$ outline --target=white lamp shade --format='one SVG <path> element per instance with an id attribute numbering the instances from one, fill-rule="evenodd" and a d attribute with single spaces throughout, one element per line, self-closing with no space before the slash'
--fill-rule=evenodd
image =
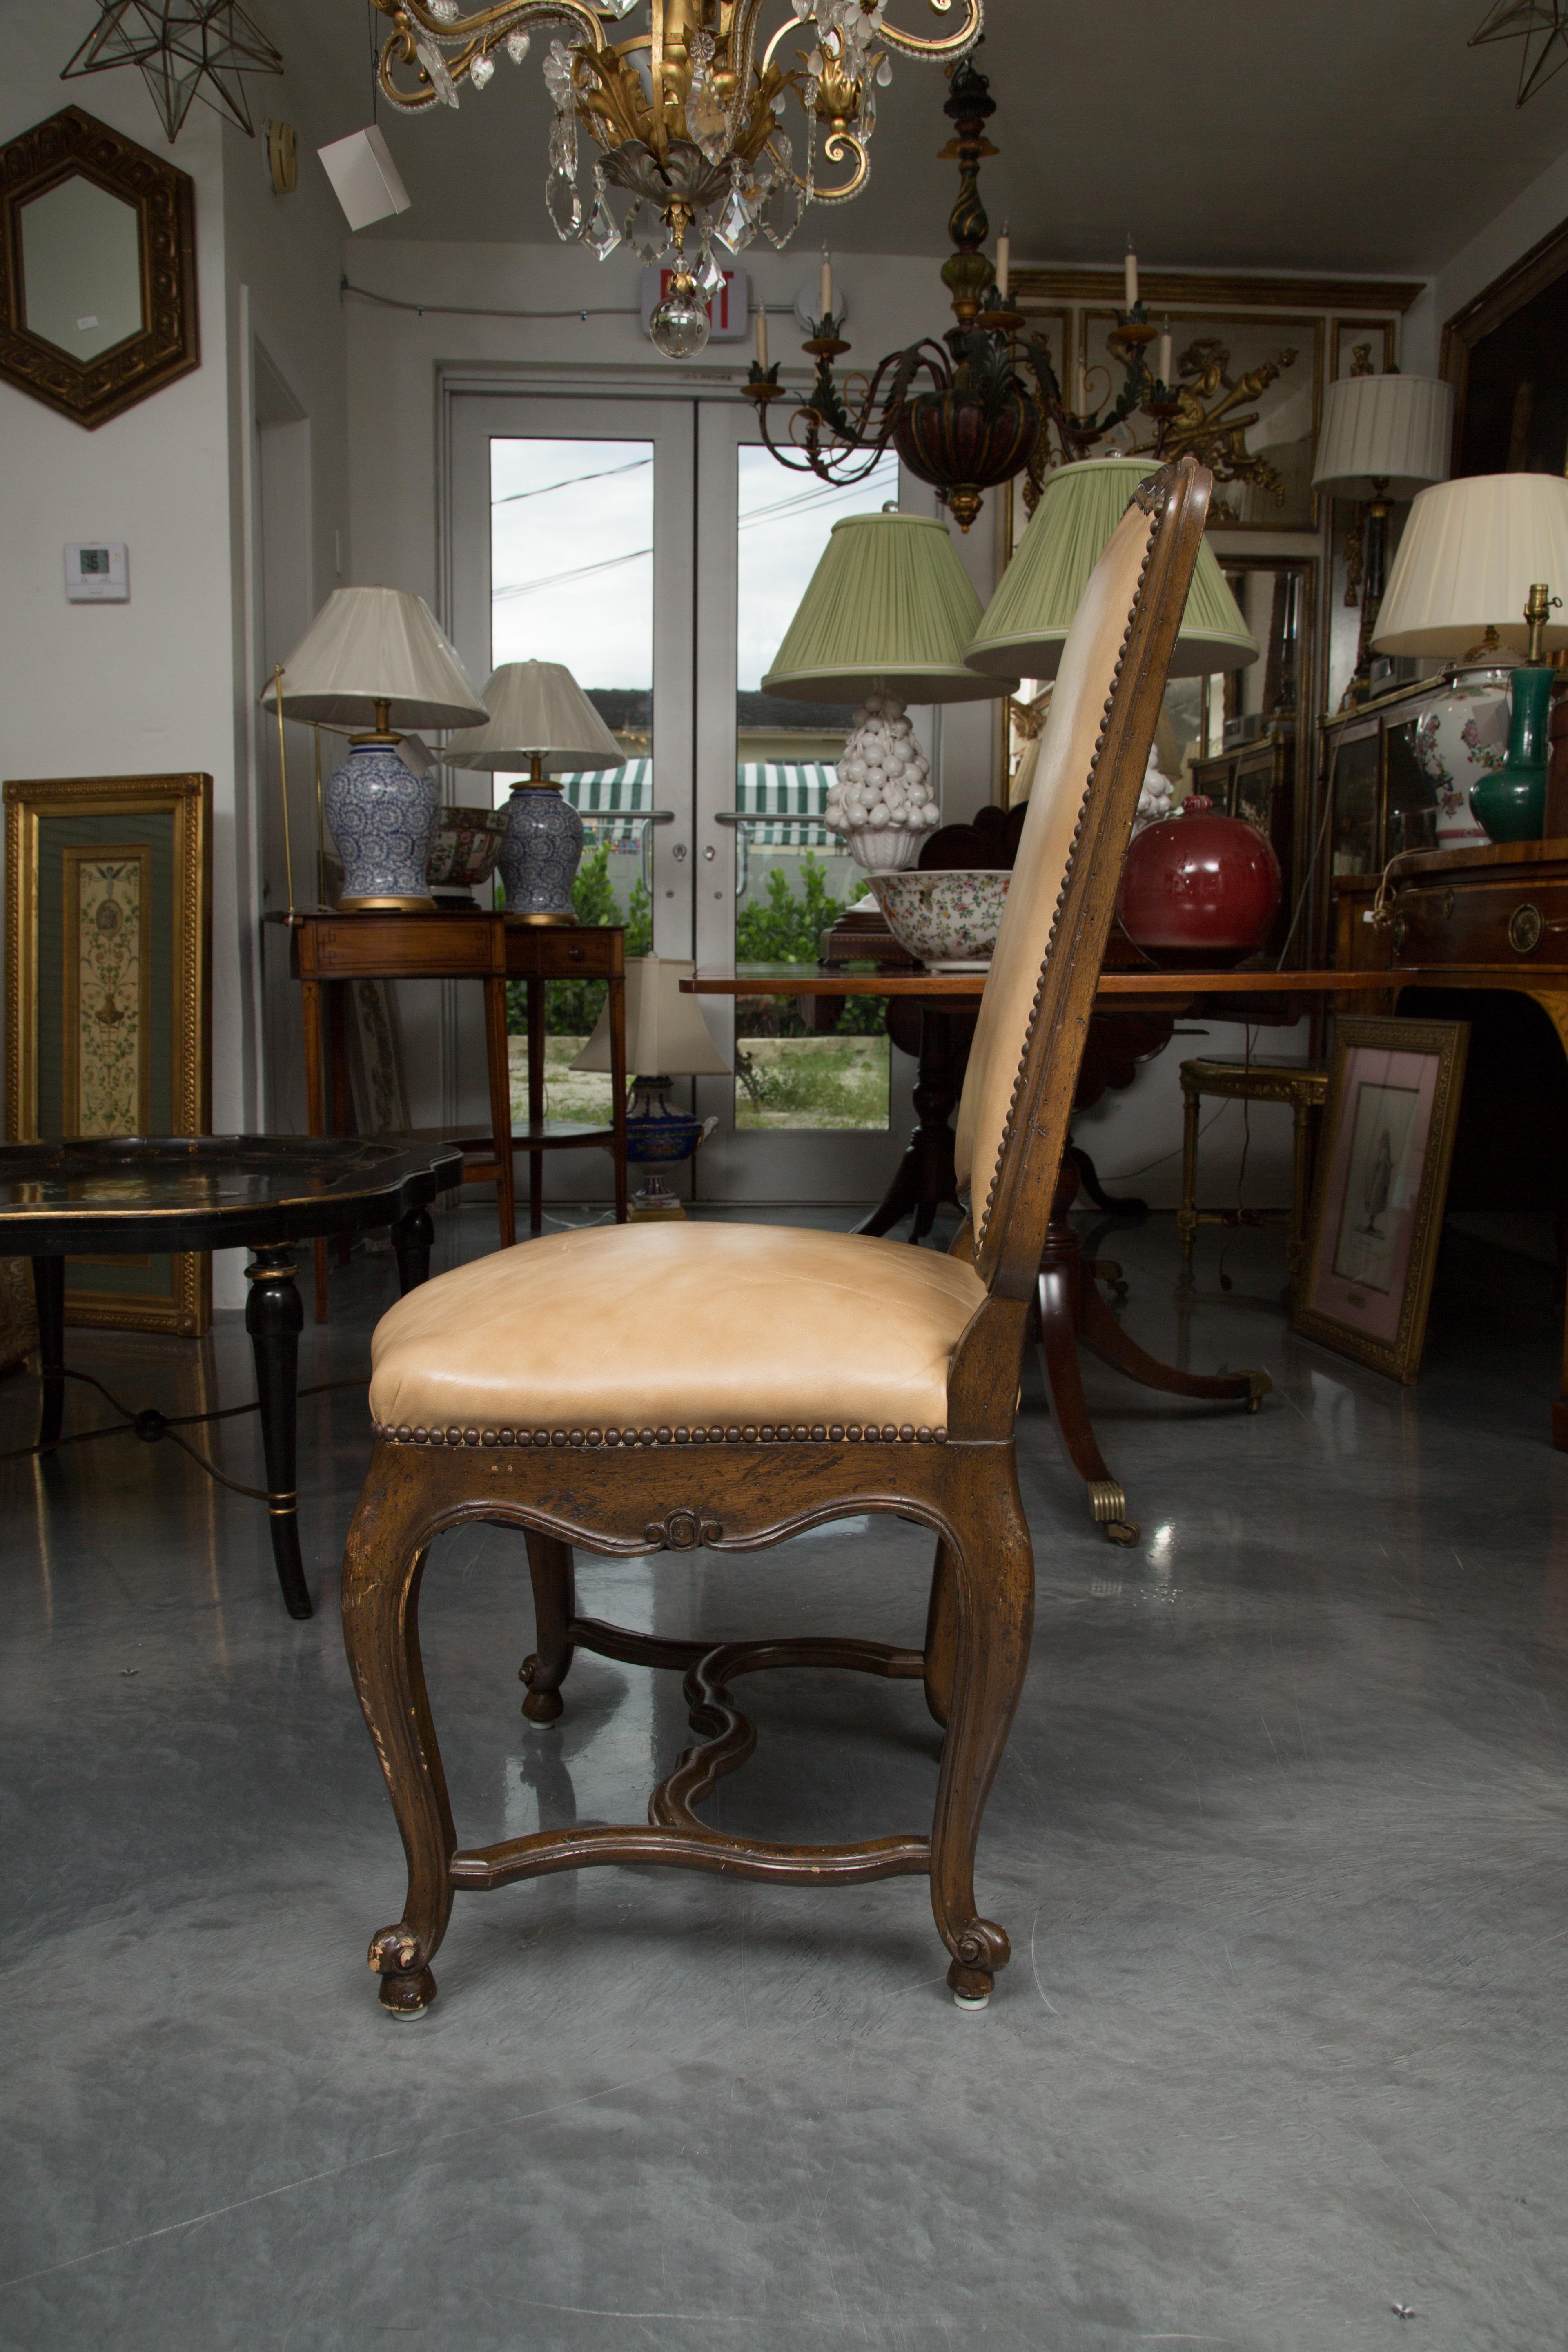
<path id="1" fill-rule="evenodd" d="M 1553 475 L 1511 473 L 1465 478 L 1425 488 L 1413 502 L 1379 612 L 1373 642 L 1379 653 L 1459 657 L 1473 650 L 1489 626 L 1513 653 L 1527 652 L 1530 632 L 1522 614 L 1531 586 L 1540 581 L 1568 598 L 1568 479 Z M 1544 630 L 1544 646 L 1550 652 L 1568 645 L 1568 621 L 1558 614 Z"/>
<path id="2" fill-rule="evenodd" d="M 486 724 L 451 738 L 443 754 L 450 764 L 470 769 L 509 772 L 527 769 L 536 753 L 545 772 L 572 772 L 609 769 L 623 765 L 627 758 L 565 665 L 542 660 L 506 664 L 493 672 L 485 688 Z"/>
<path id="3" fill-rule="evenodd" d="M 629 1076 L 729 1075 L 731 1066 L 715 1047 L 695 997 L 680 993 L 679 982 L 693 975 L 691 961 L 650 957 L 628 960 L 626 966 L 626 1067 Z M 571 1066 L 574 1071 L 608 1071 L 611 1067 L 609 1008 L 607 1003 L 594 1032 Z"/>
<path id="4" fill-rule="evenodd" d="M 1382 496 L 1403 501 L 1448 475 L 1454 406 L 1453 386 L 1438 379 L 1396 373 L 1341 378 L 1327 388 L 1312 479 L 1316 488 L 1359 500 Z"/>
<path id="5" fill-rule="evenodd" d="M 425 727 L 471 726 L 485 709 L 455 651 L 420 596 L 384 587 L 350 587 L 335 590 L 283 666 L 282 707 L 287 717 L 330 725 L 375 727 L 377 702 L 386 702 L 391 730 L 403 735 Z M 261 700 L 271 708 L 276 702 L 276 680 L 266 687 Z"/>

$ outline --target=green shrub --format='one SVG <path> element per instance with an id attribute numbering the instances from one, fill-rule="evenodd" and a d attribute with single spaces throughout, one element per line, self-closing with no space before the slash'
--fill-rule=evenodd
<path id="1" fill-rule="evenodd" d="M 550 982 L 546 991 L 545 1028 L 548 1034 L 588 1035 L 595 1025 L 604 1004 L 607 985 L 602 979 Z M 573 884 L 572 901 L 575 919 L 584 926 L 600 927 L 622 922 L 608 869 L 609 848 L 602 846 L 585 853 Z M 651 952 L 652 929 L 651 900 L 640 879 L 633 885 L 625 919 L 626 957 L 642 957 Z M 527 1034 L 526 984 L 515 982 L 508 986 L 508 1027 L 510 1034 Z"/>

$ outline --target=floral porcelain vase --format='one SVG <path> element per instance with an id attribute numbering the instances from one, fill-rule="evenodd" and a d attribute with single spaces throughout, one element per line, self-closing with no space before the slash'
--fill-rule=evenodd
<path id="1" fill-rule="evenodd" d="M 1509 722 L 1508 672 L 1493 671 L 1458 682 L 1427 709 L 1415 729 L 1415 749 L 1420 767 L 1433 785 L 1436 799 L 1436 841 L 1445 849 L 1485 844 L 1489 837 L 1472 806 L 1471 791 L 1503 766 L 1507 747 Z"/>

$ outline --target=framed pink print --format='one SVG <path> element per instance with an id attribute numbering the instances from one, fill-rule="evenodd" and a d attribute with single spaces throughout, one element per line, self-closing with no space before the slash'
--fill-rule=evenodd
<path id="1" fill-rule="evenodd" d="M 1468 1024 L 1395 1019 L 1345 1019 L 1339 1023 L 1317 1167 L 1308 1251 L 1291 1318 L 1295 1329 L 1405 1383 L 1416 1379 L 1423 1349 L 1468 1037 Z"/>

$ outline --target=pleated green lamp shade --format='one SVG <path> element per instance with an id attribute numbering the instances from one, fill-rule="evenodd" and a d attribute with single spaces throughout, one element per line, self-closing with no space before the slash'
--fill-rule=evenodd
<path id="1" fill-rule="evenodd" d="M 982 620 L 980 601 L 941 521 L 897 513 L 866 513 L 837 521 L 762 689 L 771 696 L 852 704 L 883 689 L 914 704 L 1000 698 L 1017 685 L 1018 672 L 982 675 L 965 664 L 964 654 Z"/>
<path id="2" fill-rule="evenodd" d="M 1065 639 L 1090 574 L 1138 485 L 1154 470 L 1146 459 L 1095 458 L 1068 465 L 1049 476 L 1034 516 L 965 653 L 970 667 L 990 675 L 1050 679 L 1056 676 Z M 1205 540 L 1201 549 L 1169 675 L 1174 677 L 1240 668 L 1258 658 L 1260 653 Z"/>

